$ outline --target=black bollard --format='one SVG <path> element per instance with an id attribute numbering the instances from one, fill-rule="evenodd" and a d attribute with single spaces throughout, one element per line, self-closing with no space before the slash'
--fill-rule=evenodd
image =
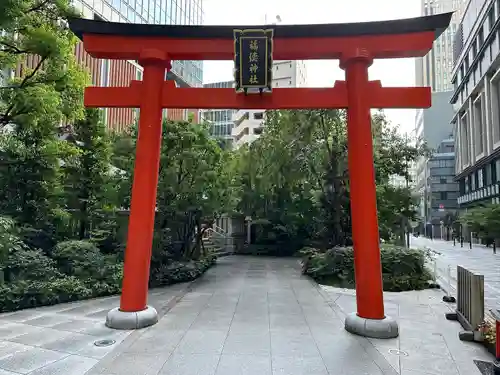
<path id="1" fill-rule="evenodd" d="M 460 237 L 461 248 L 462 247 L 463 249 L 463 244 L 464 240 L 463 242 L 463 237 Z"/>

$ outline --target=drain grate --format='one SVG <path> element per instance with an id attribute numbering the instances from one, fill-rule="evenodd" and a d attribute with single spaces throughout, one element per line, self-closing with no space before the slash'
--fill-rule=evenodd
<path id="1" fill-rule="evenodd" d="M 389 352 L 391 354 L 401 356 L 408 356 L 408 353 L 404 351 L 396 349 L 390 349 Z"/>
<path id="2" fill-rule="evenodd" d="M 99 340 L 94 342 L 94 345 L 98 347 L 105 347 L 110 346 L 116 343 L 116 341 L 114 340 L 109 339 L 105 339 L 103 340 Z"/>

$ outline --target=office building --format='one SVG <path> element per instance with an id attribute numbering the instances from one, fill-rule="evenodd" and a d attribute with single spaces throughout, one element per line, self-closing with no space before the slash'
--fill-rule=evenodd
<path id="1" fill-rule="evenodd" d="M 415 136 L 417 140 L 417 144 L 426 144 L 429 149 L 435 151 L 441 146 L 442 142 L 448 139 L 452 136 L 453 129 L 450 120 L 453 116 L 453 106 L 449 103 L 453 92 L 436 92 L 432 94 L 432 107 L 427 109 L 419 109 L 416 111 L 415 130 Z M 422 156 L 415 162 L 415 183 L 414 187 L 416 192 L 420 197 L 421 207 L 421 212 L 425 211 L 422 205 L 424 204 L 426 194 L 430 193 L 427 188 L 428 173 L 430 158 Z M 425 219 L 423 213 L 420 219 Z"/>
<path id="2" fill-rule="evenodd" d="M 428 109 L 420 109 L 416 111 L 415 126 L 415 134 L 418 142 L 425 142 L 430 149 L 437 151 L 437 148 L 442 147 L 442 142 L 447 143 L 452 133 L 452 127 L 449 123 L 453 113 L 453 108 L 450 101 L 453 91 L 453 86 L 451 82 L 451 75 L 453 67 L 454 37 L 459 27 L 461 18 L 466 6 L 466 0 L 421 0 L 421 15 L 425 16 L 449 12 L 454 12 L 449 26 L 434 42 L 433 47 L 425 57 L 415 59 L 416 86 L 427 86 L 432 88 L 432 107 Z M 430 217 L 438 217 L 429 213 L 432 209 L 428 200 L 435 194 L 439 195 L 439 191 L 433 192 L 433 187 L 440 187 L 428 183 L 434 158 L 420 157 L 415 163 L 415 190 L 420 199 L 420 219 L 424 222 L 432 221 Z"/>
<path id="3" fill-rule="evenodd" d="M 263 130 L 262 127 L 265 117 L 265 110 L 238 110 L 233 117 L 234 126 L 232 130 L 232 134 L 235 148 L 252 142 L 259 137 Z M 277 61 L 273 62 L 273 88 L 279 88 L 302 87 L 306 86 L 307 80 L 307 75 L 304 61 L 299 60 L 295 61 Z"/>
<path id="4" fill-rule="evenodd" d="M 210 127 L 210 135 L 216 138 L 225 140 L 229 143 L 232 143 L 232 130 L 234 125 L 233 118 L 237 111 L 233 109 L 206 109 L 201 111 L 201 120 L 208 123 Z M 208 88 L 234 88 L 234 81 L 225 81 L 223 82 L 219 82 L 204 84 L 203 87 Z"/>
<path id="5" fill-rule="evenodd" d="M 456 179 L 459 184 L 459 195 L 458 202 L 462 210 L 481 203 L 499 203 L 500 165 L 500 37 L 500 0 L 470 0 L 455 38 L 455 60 L 452 76 L 454 91 L 451 100 L 454 106 L 454 115 L 451 122 L 454 128 L 456 155 Z"/>
<path id="6" fill-rule="evenodd" d="M 451 84 L 451 73 L 453 66 L 453 38 L 457 30 L 464 8 L 466 4 L 466 0 L 421 0 L 421 15 L 425 16 L 449 12 L 454 12 L 449 27 L 436 39 L 430 52 L 424 57 L 415 59 L 416 63 L 416 86 L 430 86 L 433 92 L 451 91 L 453 88 Z"/>
<path id="7" fill-rule="evenodd" d="M 443 220 L 447 214 L 456 212 L 458 205 L 457 201 L 458 195 L 458 184 L 454 181 L 455 171 L 455 163 L 454 140 L 450 138 L 442 141 L 439 145 L 426 164 L 426 168 L 424 172 L 425 178 L 420 197 L 420 214 L 421 220 L 424 226 L 423 231 L 427 236 L 432 237 L 440 230 Z"/>
<path id="8" fill-rule="evenodd" d="M 83 17 L 115 22 L 161 24 L 200 25 L 203 23 L 203 0 L 73 0 L 73 4 Z M 77 60 L 89 69 L 92 77 L 92 84 L 100 86 L 128 86 L 131 80 L 142 79 L 142 67 L 133 61 L 93 59 L 85 52 L 80 42 L 75 51 Z M 186 86 L 202 87 L 203 78 L 202 61 L 173 61 L 172 70 L 166 78 L 175 80 L 178 85 Z M 110 108 L 104 110 L 105 120 L 109 128 L 118 131 L 126 130 L 135 120 L 137 110 L 133 109 Z M 168 118 L 174 120 L 186 120 L 191 116 L 198 117 L 198 111 L 192 111 L 181 109 L 169 109 L 164 112 Z"/>

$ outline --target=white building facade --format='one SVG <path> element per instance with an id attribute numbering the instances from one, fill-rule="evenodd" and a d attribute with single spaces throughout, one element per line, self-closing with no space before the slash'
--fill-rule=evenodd
<path id="1" fill-rule="evenodd" d="M 416 63 L 416 82 L 417 86 L 430 86 L 433 92 L 438 92 L 449 91 L 453 89 L 451 82 L 451 74 L 453 67 L 453 39 L 461 20 L 463 12 L 467 2 L 466 0 L 421 0 L 421 16 L 426 16 L 449 12 L 454 12 L 449 26 L 434 42 L 433 47 L 426 56 L 415 59 Z"/>
<path id="2" fill-rule="evenodd" d="M 454 129 L 456 156 L 456 178 L 459 183 L 459 195 L 458 202 L 461 208 L 467 208 L 482 202 L 499 203 L 500 165 L 500 6 L 500 0 L 470 0 L 455 40 L 455 63 L 452 76 L 454 91 L 452 98 L 455 113 L 452 122 Z"/>
<path id="3" fill-rule="evenodd" d="M 233 115 L 234 126 L 232 130 L 233 144 L 235 148 L 252 142 L 259 137 L 263 130 L 262 126 L 265 118 L 265 110 L 239 110 Z M 273 61 L 273 88 L 305 87 L 307 83 L 307 72 L 305 62 L 301 60 L 295 61 Z"/>

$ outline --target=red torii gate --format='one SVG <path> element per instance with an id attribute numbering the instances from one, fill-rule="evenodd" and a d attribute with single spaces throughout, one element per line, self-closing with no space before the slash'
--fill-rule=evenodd
<path id="1" fill-rule="evenodd" d="M 71 30 L 83 41 L 85 50 L 94 58 L 137 60 L 144 68 L 143 81 L 133 81 L 130 87 L 88 87 L 85 92 L 85 105 L 89 107 L 129 107 L 140 108 L 139 133 L 137 144 L 131 207 L 120 307 L 109 311 L 106 324 L 111 328 L 134 329 L 154 324 L 158 320 L 156 310 L 147 304 L 148 283 L 157 189 L 163 108 L 224 109 L 299 109 L 346 108 L 348 117 L 348 156 L 355 265 L 357 312 L 346 319 L 345 326 L 348 331 L 365 336 L 382 338 L 397 337 L 398 324 L 384 313 L 372 141 L 370 108 L 427 108 L 431 106 L 431 91 L 428 87 L 384 88 L 379 81 L 368 81 L 368 68 L 376 58 L 422 57 L 430 50 L 435 39 L 448 27 L 452 13 L 431 16 L 391 21 L 339 24 L 258 26 L 245 28 L 265 28 L 274 30 L 273 58 L 277 60 L 320 59 L 339 59 L 341 68 L 346 71 L 346 81 L 336 81 L 333 88 L 276 88 L 272 92 L 259 95 L 238 94 L 231 88 L 177 88 L 173 81 L 165 81 L 165 70 L 171 70 L 171 60 L 232 60 L 234 56 L 234 26 L 187 26 L 114 23 L 74 18 L 69 22 Z"/>

